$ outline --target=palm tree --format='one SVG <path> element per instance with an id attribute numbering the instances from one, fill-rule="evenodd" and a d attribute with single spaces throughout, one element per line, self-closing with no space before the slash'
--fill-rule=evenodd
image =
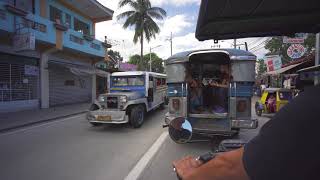
<path id="1" fill-rule="evenodd" d="M 150 1 L 148 0 L 120 0 L 119 4 L 119 8 L 129 5 L 132 9 L 132 10 L 124 12 L 118 15 L 117 18 L 119 20 L 125 18 L 126 18 L 124 25 L 123 23 L 123 28 L 125 29 L 131 26 L 135 28 L 135 32 L 134 36 L 133 41 L 136 44 L 140 39 L 141 49 L 140 62 L 144 61 L 143 60 L 143 45 L 144 35 L 148 42 L 153 38 L 160 32 L 160 28 L 154 20 L 155 19 L 159 20 L 163 20 L 166 16 L 166 11 L 163 9 L 159 7 L 152 7 Z"/>

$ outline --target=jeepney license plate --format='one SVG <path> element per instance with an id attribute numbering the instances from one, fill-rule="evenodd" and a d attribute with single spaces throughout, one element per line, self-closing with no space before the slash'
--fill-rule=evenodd
<path id="1" fill-rule="evenodd" d="M 97 119 L 99 121 L 111 121 L 111 116 L 98 116 Z"/>

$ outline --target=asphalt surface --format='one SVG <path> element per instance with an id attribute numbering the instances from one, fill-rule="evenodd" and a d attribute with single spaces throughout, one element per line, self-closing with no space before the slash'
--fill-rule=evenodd
<path id="1" fill-rule="evenodd" d="M 154 157 L 149 164 L 144 170 L 142 174 L 139 179 L 140 180 L 177 180 L 176 174 L 173 172 L 172 163 L 173 161 L 181 158 L 185 156 L 190 155 L 196 157 L 200 155 L 208 152 L 213 149 L 215 145 L 209 142 L 194 143 L 182 144 L 176 144 L 168 137 L 161 147 L 158 152 Z M 260 129 L 272 116 L 268 115 L 264 115 L 261 117 L 257 117 L 254 112 L 254 110 L 252 107 L 252 114 L 253 118 L 258 118 L 259 122 L 259 126 L 257 129 L 249 130 L 241 130 L 238 136 L 232 139 L 240 139 L 245 141 L 249 141 L 251 139 L 256 136 Z"/>
<path id="2" fill-rule="evenodd" d="M 83 114 L 52 122 L 0 134 L 0 179 L 3 180 L 98 180 L 111 180 L 124 179 L 130 171 L 153 143 L 165 129 L 162 128 L 164 114 L 168 109 L 151 112 L 146 118 L 146 121 L 140 129 L 133 129 L 127 125 L 115 125 L 103 127 L 92 127 L 85 119 L 85 115 Z"/>

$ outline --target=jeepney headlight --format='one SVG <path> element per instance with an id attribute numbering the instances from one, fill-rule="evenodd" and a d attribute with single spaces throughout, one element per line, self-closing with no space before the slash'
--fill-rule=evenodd
<path id="1" fill-rule="evenodd" d="M 122 103 L 126 103 L 127 101 L 127 97 L 125 96 L 120 96 L 119 100 L 121 104 Z"/>
<path id="2" fill-rule="evenodd" d="M 98 98 L 98 102 L 103 102 L 107 99 L 102 95 L 100 95 Z"/>

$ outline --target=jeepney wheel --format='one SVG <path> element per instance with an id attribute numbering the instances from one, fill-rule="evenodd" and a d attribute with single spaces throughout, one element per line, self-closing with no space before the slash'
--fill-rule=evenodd
<path id="1" fill-rule="evenodd" d="M 131 109 L 130 114 L 130 124 L 131 124 L 133 128 L 140 128 L 142 125 L 144 121 L 144 116 L 145 111 L 143 106 L 139 105 L 137 106 L 135 106 Z"/>
<path id="2" fill-rule="evenodd" d="M 255 106 L 255 111 L 257 116 L 262 116 L 262 109 L 259 108 L 259 103 L 257 102 Z"/>
<path id="3" fill-rule="evenodd" d="M 260 116 L 258 117 L 262 116 L 262 110 L 261 109 L 257 109 L 256 107 L 256 112 L 257 116 Z"/>

